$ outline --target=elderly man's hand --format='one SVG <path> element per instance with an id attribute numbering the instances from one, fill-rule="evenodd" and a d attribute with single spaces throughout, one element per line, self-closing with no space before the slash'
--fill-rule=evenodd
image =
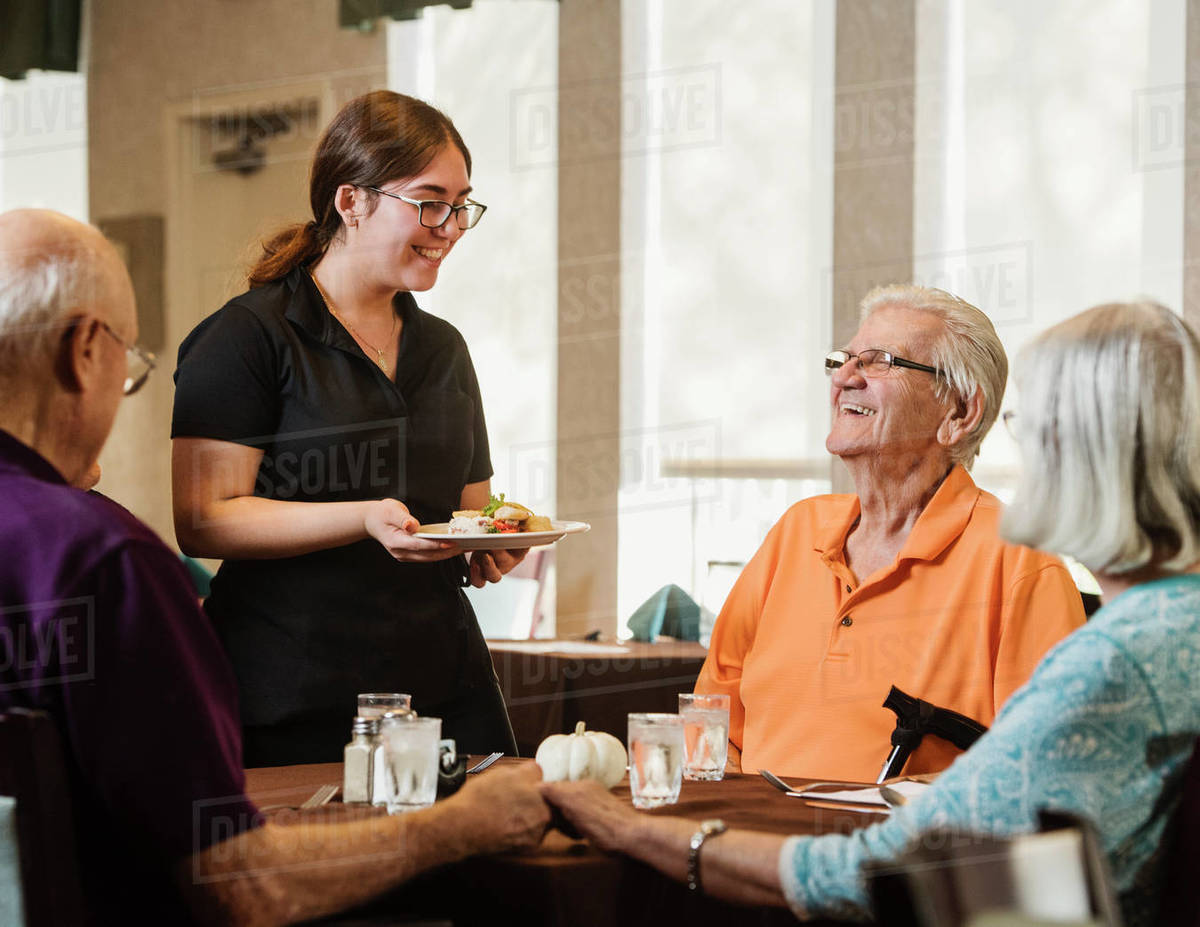
<path id="1" fill-rule="evenodd" d="M 502 577 L 516 567 L 526 556 L 528 549 L 506 550 L 473 551 L 470 557 L 470 583 L 476 588 L 482 588 L 487 582 L 498 583 Z"/>
<path id="2" fill-rule="evenodd" d="M 477 852 L 490 853 L 530 848 L 540 844 L 550 822 L 550 810 L 538 791 L 542 772 L 535 762 L 529 761 L 516 765 L 504 765 L 473 776 L 464 788 L 450 800 L 458 805 L 464 819 L 464 827 L 475 830 L 478 842 Z"/>
<path id="3" fill-rule="evenodd" d="M 610 851 L 628 851 L 633 838 L 633 833 L 641 818 L 628 802 L 618 798 L 600 784 L 592 780 L 570 782 L 543 782 L 540 787 L 542 795 L 548 802 L 558 808 L 583 836 L 599 848 Z"/>

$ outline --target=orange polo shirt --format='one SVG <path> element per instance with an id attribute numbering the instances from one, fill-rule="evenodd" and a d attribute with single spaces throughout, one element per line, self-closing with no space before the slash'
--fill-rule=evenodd
<path id="1" fill-rule="evenodd" d="M 731 696 L 730 740 L 741 749 L 744 772 L 765 768 L 780 775 L 874 781 L 889 751 L 896 715 L 881 706 L 892 685 L 937 705 L 953 709 L 990 726 L 1004 701 L 1027 680 L 1047 649 L 1085 622 L 1081 598 L 1065 566 L 1056 557 L 1001 541 L 998 532 L 1002 503 L 977 488 L 964 468 L 953 468 L 916 522 L 896 561 L 857 584 L 843 557 L 845 540 L 860 511 L 857 495 L 830 495 L 804 500 L 789 508 L 739 577 L 719 616 L 695 691 L 727 693 Z M 944 770 L 959 750 L 930 734 L 903 768 L 906 774 Z"/>

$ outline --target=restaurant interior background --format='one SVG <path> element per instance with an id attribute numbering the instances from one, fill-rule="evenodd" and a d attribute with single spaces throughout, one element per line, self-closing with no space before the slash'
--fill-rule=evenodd
<path id="1" fill-rule="evenodd" d="M 432 100 L 454 119 L 473 153 L 476 196 L 490 209 L 419 304 L 459 326 L 470 346 L 482 384 L 498 490 L 557 517 L 590 520 L 593 530 L 556 548 L 557 618 L 538 633 L 617 635 L 636 606 L 665 584 L 676 583 L 715 613 L 737 571 L 789 503 L 847 484 L 822 447 L 829 418 L 822 355 L 854 331 L 856 302 L 872 284 L 907 279 L 948 288 L 989 312 L 1011 354 L 1034 332 L 1100 301 L 1146 295 L 1197 318 L 1198 190 L 1200 1 L 1155 0 L 462 0 L 413 12 L 414 0 L 84 0 L 81 73 L 30 71 L 23 80 L 0 80 L 0 208 L 46 206 L 98 224 L 123 248 L 138 288 L 142 342 L 162 359 L 147 388 L 124 404 L 103 457 L 102 489 L 172 540 L 168 439 L 175 351 L 184 334 L 241 288 L 256 237 L 306 214 L 308 160 L 322 128 L 343 101 L 380 85 Z M 975 469 L 978 482 L 1004 497 L 1015 478 L 1015 451 L 1002 428 L 994 430 Z M 480 591 L 491 633 L 509 630 L 519 583 Z"/>

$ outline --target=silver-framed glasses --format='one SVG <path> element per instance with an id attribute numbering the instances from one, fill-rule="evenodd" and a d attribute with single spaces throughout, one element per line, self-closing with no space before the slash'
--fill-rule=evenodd
<path id="1" fill-rule="evenodd" d="M 106 331 L 124 347 L 126 353 L 127 373 L 123 388 L 123 396 L 130 396 L 137 392 L 145 383 L 156 366 L 156 356 L 137 345 L 128 342 L 107 323 L 101 320 L 100 324 Z"/>
<path id="2" fill-rule="evenodd" d="M 883 376 L 888 374 L 894 366 L 924 371 L 939 376 L 945 376 L 938 368 L 903 358 L 881 349 L 868 349 L 856 354 L 841 350 L 830 351 L 825 357 L 825 372 L 831 375 L 832 371 L 841 367 L 853 359 L 857 360 L 859 371 L 865 376 Z"/>

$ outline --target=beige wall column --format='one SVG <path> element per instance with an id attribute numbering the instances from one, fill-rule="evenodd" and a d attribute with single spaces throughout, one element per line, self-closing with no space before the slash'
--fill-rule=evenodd
<path id="1" fill-rule="evenodd" d="M 621 4 L 610 0 L 562 0 L 559 16 L 558 331 L 556 516 L 591 521 L 592 531 L 557 547 L 557 633 L 567 637 L 599 629 L 607 635 L 616 634 L 618 530 L 617 512 L 620 471 L 620 144 Z"/>
<path id="2" fill-rule="evenodd" d="M 1184 111 L 1184 226 L 1183 313 L 1185 319 L 1194 326 L 1200 326 L 1200 135 L 1191 132 L 1189 127 L 1200 124 L 1200 0 L 1187 0 L 1186 15 L 1186 57 Z"/>
<path id="3" fill-rule="evenodd" d="M 913 266 L 913 218 L 916 14 L 915 0 L 839 0 L 837 5 L 834 107 L 834 191 L 832 327 L 834 345 L 843 345 L 858 327 L 857 304 L 869 289 L 878 284 L 909 280 Z M 841 462 L 834 458 L 832 477 L 835 492 L 853 491 Z"/>

